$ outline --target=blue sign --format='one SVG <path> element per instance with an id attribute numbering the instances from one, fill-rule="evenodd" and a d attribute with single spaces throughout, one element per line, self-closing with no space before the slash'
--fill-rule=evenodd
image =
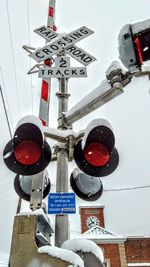
<path id="1" fill-rule="evenodd" d="M 76 213 L 75 198 L 75 193 L 50 193 L 48 196 L 48 214 L 72 214 Z"/>

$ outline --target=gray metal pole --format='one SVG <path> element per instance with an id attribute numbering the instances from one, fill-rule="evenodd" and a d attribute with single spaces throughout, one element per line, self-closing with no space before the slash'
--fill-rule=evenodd
<path id="1" fill-rule="evenodd" d="M 56 192 L 68 192 L 68 154 L 64 145 L 64 143 L 59 143 L 59 150 L 57 154 L 57 171 L 56 188 Z M 69 98 L 68 89 L 68 83 L 67 79 L 63 78 L 59 79 L 59 91 L 57 94 L 59 103 L 58 112 L 58 128 L 62 130 L 66 130 L 66 128 L 62 119 L 62 112 L 67 112 L 68 110 L 68 96 Z M 60 247 L 64 241 L 68 239 L 69 230 L 68 219 L 68 215 L 56 215 L 55 224 L 55 246 Z"/>

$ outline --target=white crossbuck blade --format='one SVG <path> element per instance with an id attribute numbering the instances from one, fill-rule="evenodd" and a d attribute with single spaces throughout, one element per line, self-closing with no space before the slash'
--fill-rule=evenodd
<path id="1" fill-rule="evenodd" d="M 93 31 L 88 28 L 84 26 L 70 33 L 63 36 L 61 36 L 49 28 L 45 26 L 41 27 L 34 30 L 34 31 L 45 39 L 50 42 L 51 41 L 57 37 L 60 36 L 60 38 L 41 48 L 36 50 L 35 52 L 29 55 L 31 57 L 39 63 L 47 59 L 52 57 L 53 55 L 57 55 L 64 49 L 66 53 L 77 60 L 84 65 L 88 65 L 97 59 L 82 49 L 74 45 L 74 44 L 83 39 L 94 33 Z"/>

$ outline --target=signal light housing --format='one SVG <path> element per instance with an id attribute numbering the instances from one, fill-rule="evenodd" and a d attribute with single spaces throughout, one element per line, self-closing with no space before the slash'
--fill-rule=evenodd
<path id="1" fill-rule="evenodd" d="M 44 139 L 42 128 L 42 124 L 39 118 L 32 116 L 27 116 L 20 120 L 17 128 L 14 135 L 13 139 L 9 141 L 4 150 L 3 155 L 4 161 L 7 167 L 16 174 L 25 175 L 25 176 L 30 175 L 36 174 L 42 171 L 46 168 L 49 163 L 51 159 L 51 150 L 48 144 Z"/>
<path id="2" fill-rule="evenodd" d="M 89 175 L 96 177 L 102 177 L 110 174 L 117 168 L 119 161 L 119 156 L 117 151 L 115 147 L 115 139 L 111 126 L 106 120 L 102 119 L 96 119 L 91 122 L 88 126 L 85 132 L 85 134 L 82 140 L 81 140 L 75 145 L 74 150 L 74 159 L 76 163 L 80 170 Z"/>
<path id="3" fill-rule="evenodd" d="M 14 181 L 14 187 L 16 192 L 19 196 L 21 198 L 27 201 L 30 201 L 32 186 L 32 176 L 26 176 L 16 175 Z M 50 179 L 46 176 L 45 175 L 44 182 L 43 199 L 47 196 L 50 190 L 51 186 Z"/>
<path id="4" fill-rule="evenodd" d="M 86 174 L 82 172 L 77 168 L 75 168 L 70 177 L 70 184 L 73 190 L 77 196 L 84 200 L 89 201 L 94 201 L 98 199 L 99 199 L 102 194 L 103 190 L 103 186 L 101 181 L 99 177 L 93 177 Z"/>
<path id="5" fill-rule="evenodd" d="M 128 24 L 123 27 L 120 32 L 118 37 L 119 49 L 120 58 L 125 67 L 131 71 L 135 71 L 140 69 L 144 62 L 150 60 L 150 19 L 140 22 L 133 24 Z"/>

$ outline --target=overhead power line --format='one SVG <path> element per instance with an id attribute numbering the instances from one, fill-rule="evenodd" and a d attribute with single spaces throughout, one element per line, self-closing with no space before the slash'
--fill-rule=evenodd
<path id="1" fill-rule="evenodd" d="M 141 186 L 136 186 L 132 187 L 120 188 L 109 189 L 105 189 L 103 190 L 104 192 L 108 191 L 112 192 L 110 191 L 123 191 L 132 190 L 143 189 L 150 188 L 150 185 L 145 185 Z M 52 183 L 51 186 L 55 186 L 57 185 Z M 70 186 L 69 189 L 72 189 Z"/>
<path id="2" fill-rule="evenodd" d="M 111 189 L 105 189 L 102 191 L 121 191 L 134 190 L 141 189 L 150 188 L 150 185 L 146 185 L 142 186 L 137 186 L 125 188 L 121 188 Z"/>
<path id="3" fill-rule="evenodd" d="M 21 110 L 19 98 L 19 91 L 18 87 L 17 76 L 15 62 L 14 52 L 13 43 L 13 39 L 12 37 L 11 26 L 9 12 L 8 4 L 8 0 L 6 0 L 6 7 L 7 11 L 8 23 L 9 27 L 10 39 L 12 54 L 13 65 L 14 67 L 15 80 L 17 93 L 18 103 L 20 117 L 21 119 Z"/>
<path id="4" fill-rule="evenodd" d="M 1 85 L 0 88 L 0 92 L 4 108 L 6 118 L 8 126 L 9 133 L 11 138 L 12 138 L 12 132 L 10 124 L 9 118 L 10 115 L 12 125 L 13 127 L 12 119 L 10 111 L 9 104 L 7 97 L 5 86 L 4 79 L 3 80 L 3 75 L 1 67 L 0 66 L 0 70 L 3 86 L 4 90 L 5 90 L 6 99 L 9 112 L 9 117 L 8 115 L 8 114 L 5 102 L 3 91 Z"/>
<path id="5" fill-rule="evenodd" d="M 0 87 L 0 92 L 3 104 L 6 118 L 9 131 L 9 133 L 12 140 L 12 134 L 10 125 L 8 116 L 6 107 L 3 94 L 1 86 Z"/>

